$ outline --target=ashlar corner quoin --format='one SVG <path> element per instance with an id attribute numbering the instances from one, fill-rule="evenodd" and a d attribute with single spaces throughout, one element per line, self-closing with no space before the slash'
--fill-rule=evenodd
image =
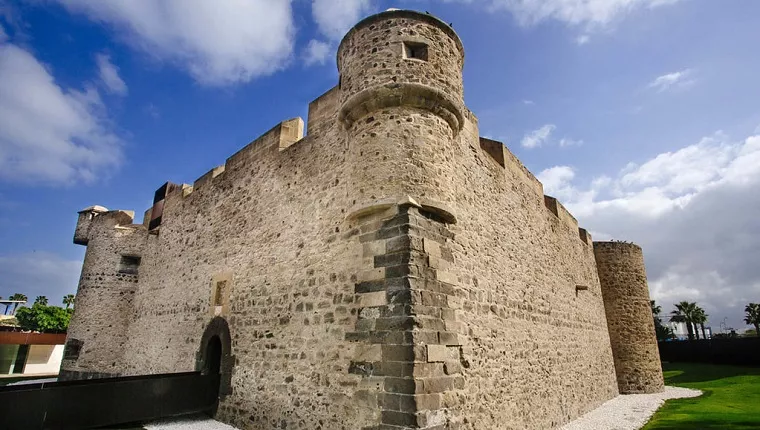
<path id="1" fill-rule="evenodd" d="M 222 339 L 221 392 L 217 418 L 244 429 L 544 429 L 560 426 L 621 393 L 651 393 L 664 389 L 641 250 L 636 244 L 594 241 L 557 199 L 543 195 L 543 186 L 502 143 L 479 137 L 477 118 L 463 103 L 464 46 L 451 26 L 428 14 L 394 9 L 365 18 L 347 33 L 337 52 L 340 83 L 309 104 L 306 136 L 300 117 L 279 124 L 189 185 L 168 183 L 159 189 L 141 224 L 135 224 L 132 212 L 93 206 L 80 212 L 73 242 L 87 246 L 61 377 L 67 379 L 190 371 L 202 367 L 209 339 Z"/>

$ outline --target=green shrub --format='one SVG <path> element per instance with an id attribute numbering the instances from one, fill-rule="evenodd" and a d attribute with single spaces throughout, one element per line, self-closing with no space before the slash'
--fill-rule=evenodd
<path id="1" fill-rule="evenodd" d="M 71 309 L 66 309 L 56 306 L 49 306 L 39 303 L 35 303 L 31 308 L 27 307 L 22 307 L 17 310 L 15 315 L 19 325 L 22 329 L 43 332 L 65 332 L 68 326 L 73 310 Z"/>

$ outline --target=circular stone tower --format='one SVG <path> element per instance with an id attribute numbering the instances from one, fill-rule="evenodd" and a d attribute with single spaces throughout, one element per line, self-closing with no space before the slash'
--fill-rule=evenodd
<path id="1" fill-rule="evenodd" d="M 454 194 L 448 179 L 455 171 L 456 166 L 458 134 L 464 125 L 465 115 L 462 75 L 464 52 L 461 40 L 449 25 L 431 15 L 405 10 L 390 10 L 366 18 L 353 27 L 342 40 L 337 53 L 341 107 L 339 117 L 347 132 L 348 154 L 352 169 L 352 192 L 355 207 L 380 200 L 408 195 L 414 198 L 428 198 L 440 201 L 452 201 Z"/>
<path id="2" fill-rule="evenodd" d="M 652 313 L 642 251 L 638 245 L 621 242 L 594 242 L 593 245 L 603 298 L 618 384 L 620 393 L 624 394 L 661 392 L 664 387 L 663 378 Z"/>

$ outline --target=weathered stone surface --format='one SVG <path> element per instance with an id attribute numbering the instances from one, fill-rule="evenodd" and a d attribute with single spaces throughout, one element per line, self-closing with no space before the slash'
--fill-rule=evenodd
<path id="1" fill-rule="evenodd" d="M 310 104 L 307 137 L 300 119 L 284 121 L 188 186 L 173 186 L 160 205 L 160 227 L 134 223 L 129 213 L 98 208 L 81 213 L 74 241 L 88 246 L 69 337 L 82 347 L 61 366 L 66 375 L 140 374 L 196 370 L 205 347 L 201 342 L 211 321 L 225 321 L 230 333 L 230 388 L 220 404 L 217 418 L 245 429 L 541 429 L 558 427 L 618 394 L 613 348 L 619 325 L 609 324 L 590 236 L 558 201 L 543 194 L 542 184 L 499 142 L 480 140 L 476 118 L 463 106 L 462 43 L 450 27 L 430 15 L 391 10 L 366 19 L 349 32 L 337 52 L 341 83 Z M 621 291 L 631 287 L 636 300 L 628 304 L 622 295 L 613 302 L 644 312 L 638 302 L 646 291 L 646 278 L 615 274 L 619 266 L 601 267 L 618 279 L 608 284 Z M 638 360 L 636 354 L 633 350 L 626 361 L 628 380 L 645 371 L 650 381 L 656 376 L 650 360 Z M 122 256 L 141 258 L 136 274 L 119 273 Z M 408 47 L 426 43 L 425 58 L 409 58 Z M 650 345 L 627 328 L 620 328 L 633 344 Z"/>
<path id="2" fill-rule="evenodd" d="M 621 393 L 628 394 L 661 392 L 664 388 L 661 365 L 651 310 L 642 250 L 638 245 L 622 242 L 594 242 L 594 249 L 604 300 L 619 389 Z"/>

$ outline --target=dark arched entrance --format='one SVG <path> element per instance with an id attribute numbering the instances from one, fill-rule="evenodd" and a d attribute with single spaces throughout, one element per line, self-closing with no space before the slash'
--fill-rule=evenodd
<path id="1" fill-rule="evenodd" d="M 222 348 L 220 337 L 214 334 L 209 340 L 206 349 L 206 356 L 204 364 L 204 373 L 211 375 L 217 374 L 221 374 Z"/>
<path id="2" fill-rule="evenodd" d="M 234 363 L 234 358 L 231 354 L 231 338 L 227 321 L 221 317 L 215 317 L 209 323 L 204 331 L 200 344 L 200 349 L 197 354 L 196 361 L 196 370 L 201 372 L 205 375 L 219 375 L 220 380 L 219 385 L 219 400 L 223 399 L 232 392 L 231 383 L 232 370 Z"/>

